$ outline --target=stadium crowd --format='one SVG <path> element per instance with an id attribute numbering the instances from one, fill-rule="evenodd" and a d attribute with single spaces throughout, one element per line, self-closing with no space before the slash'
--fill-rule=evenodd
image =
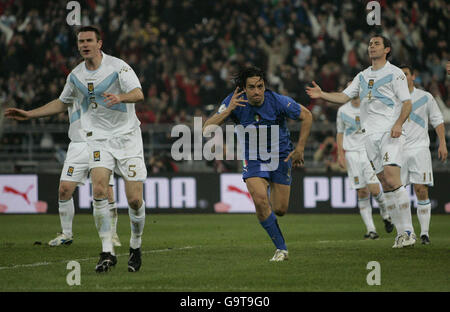
<path id="1" fill-rule="evenodd" d="M 232 74 L 243 64 L 253 64 L 266 70 L 269 87 L 275 91 L 291 96 L 313 112 L 316 123 L 334 123 L 338 106 L 321 100 L 312 100 L 305 94 L 305 88 L 313 79 L 326 91 L 341 90 L 362 69 L 368 66 L 367 47 L 369 35 L 378 31 L 392 40 L 393 54 L 390 60 L 393 64 L 410 63 L 416 71 L 416 84 L 432 93 L 441 108 L 448 129 L 450 125 L 450 82 L 445 69 L 446 62 L 450 59 L 448 43 L 450 4 L 443 0 L 417 1 L 380 1 L 382 28 L 367 25 L 366 1 L 270 0 L 219 0 L 213 1 L 191 0 L 157 0 L 145 1 L 115 0 L 81 0 L 81 25 L 98 25 L 102 31 L 104 52 L 122 58 L 133 67 L 141 82 L 146 100 L 136 105 L 137 114 L 143 124 L 166 124 L 190 122 L 192 116 L 206 116 L 212 113 L 222 99 L 233 89 Z M 0 0 L 0 102 L 3 107 L 17 107 L 28 110 L 38 107 L 59 96 L 69 72 L 81 61 L 76 46 L 75 27 L 68 25 L 66 19 L 68 12 L 65 2 L 49 1 Z M 62 114 L 51 118 L 30 121 L 30 123 L 67 123 L 67 116 Z M 327 133 L 319 131 L 315 138 L 316 142 L 322 142 Z M 4 135 L 1 142 L 7 144 L 18 139 Z"/>

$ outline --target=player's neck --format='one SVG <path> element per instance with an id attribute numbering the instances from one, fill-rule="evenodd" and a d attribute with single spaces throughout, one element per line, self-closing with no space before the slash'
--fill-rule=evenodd
<path id="1" fill-rule="evenodd" d="M 373 59 L 372 60 L 372 70 L 377 70 L 382 68 L 386 65 L 387 61 L 386 59 L 382 58 L 375 58 Z"/>
<path id="2" fill-rule="evenodd" d="M 103 56 L 101 50 L 98 55 L 97 55 L 92 58 L 86 58 L 85 60 L 86 68 L 91 71 L 97 70 L 100 66 L 102 61 Z"/>

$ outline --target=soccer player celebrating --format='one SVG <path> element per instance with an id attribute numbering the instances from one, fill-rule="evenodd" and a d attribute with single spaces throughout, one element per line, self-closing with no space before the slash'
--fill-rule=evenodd
<path id="1" fill-rule="evenodd" d="M 367 231 L 363 238 L 377 239 L 379 236 L 376 231 L 372 216 L 372 207 L 370 201 L 369 193 L 373 195 L 379 206 L 381 215 L 385 224 L 385 228 L 388 233 L 392 232 L 393 228 L 390 218 L 386 210 L 383 193 L 380 189 L 376 175 L 367 157 L 364 144 L 364 135 L 361 128 L 360 115 L 360 102 L 359 98 L 354 98 L 339 108 L 337 114 L 337 122 L 336 120 L 337 132 L 336 139 L 338 147 L 338 163 L 342 168 L 346 168 L 352 188 L 356 189 L 358 198 L 358 207 Z"/>
<path id="2" fill-rule="evenodd" d="M 62 231 L 57 237 L 47 242 L 49 246 L 54 247 L 64 245 L 70 245 L 73 241 L 73 234 L 72 229 L 74 214 L 73 194 L 77 186 L 84 183 L 89 173 L 89 155 L 85 135 L 82 134 L 80 116 L 80 107 L 77 102 L 70 98 L 60 98 L 52 101 L 43 106 L 33 110 L 27 111 L 15 108 L 10 108 L 5 111 L 5 116 L 9 118 L 21 121 L 36 118 L 44 117 L 60 113 L 67 109 L 70 123 L 68 134 L 70 140 L 64 165 L 61 173 L 58 194 L 58 209 Z M 112 227 L 112 236 L 114 246 L 121 246 L 117 233 L 117 222 L 118 216 L 112 187 L 113 183 L 113 177 L 112 175 L 109 183 L 108 194 L 109 209 Z M 67 106 L 63 103 L 71 103 Z"/>
<path id="3" fill-rule="evenodd" d="M 403 148 L 405 138 L 402 132 L 402 126 L 411 112 L 411 98 L 404 73 L 397 67 L 391 64 L 387 59 L 391 52 L 391 44 L 388 39 L 380 35 L 375 35 L 369 40 L 368 52 L 372 65 L 357 75 L 349 86 L 342 92 L 325 92 L 313 81 L 313 87 L 307 87 L 306 92 L 312 98 L 321 98 L 327 101 L 343 104 L 358 95 L 361 102 L 361 127 L 364 134 L 364 142 L 368 158 L 383 188 L 387 211 L 396 227 L 397 233 L 393 248 L 400 248 L 414 245 L 416 240 L 412 223 L 409 197 L 406 190 L 402 184 L 400 170 L 402 164 Z"/>
<path id="4" fill-rule="evenodd" d="M 433 181 L 432 160 L 429 148 L 430 142 L 428 131 L 428 123 L 430 122 L 436 132 L 439 139 L 438 157 L 442 162 L 446 161 L 448 154 L 446 143 L 444 122 L 443 117 L 433 96 L 428 92 L 414 87 L 415 76 L 410 66 L 402 65 L 400 67 L 405 74 L 412 99 L 412 111 L 404 127 L 406 139 L 404 149 L 404 163 L 401 170 L 402 178 L 402 182 L 405 184 L 413 183 L 415 192 L 418 200 L 417 205 L 417 216 L 420 224 L 421 230 L 420 236 L 422 244 L 429 244 L 429 229 L 431 213 L 431 204 L 428 193 L 428 187 L 433 185 Z"/>
<path id="5" fill-rule="evenodd" d="M 275 215 L 282 216 L 287 212 L 289 201 L 292 166 L 296 167 L 303 166 L 304 160 L 304 150 L 312 123 L 312 115 L 308 109 L 295 102 L 292 98 L 278 94 L 265 88 L 265 73 L 257 67 L 250 66 L 240 70 L 235 79 L 236 89 L 224 99 L 216 114 L 207 120 L 204 125 L 204 131 L 208 131 L 208 126 L 213 125 L 219 126 L 229 118 L 237 125 L 241 125 L 249 129 L 256 129 L 259 134 L 266 129 L 268 133 L 279 133 L 273 141 L 271 136 L 269 146 L 270 159 L 263 157 L 261 149 L 262 144 L 255 137 L 247 136 L 238 130 L 238 138 L 243 148 L 244 158 L 243 178 L 255 205 L 257 218 L 272 240 L 276 248 L 276 252 L 270 261 L 283 261 L 288 259 L 288 252 L 285 241 Z M 286 118 L 302 121 L 299 140 L 294 150 L 286 123 Z"/>

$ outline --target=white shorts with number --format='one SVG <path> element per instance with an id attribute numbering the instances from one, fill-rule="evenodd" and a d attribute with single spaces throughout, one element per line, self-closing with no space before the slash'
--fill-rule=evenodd
<path id="1" fill-rule="evenodd" d="M 391 165 L 395 165 L 401 167 L 402 165 L 403 146 L 405 141 L 405 138 L 403 134 L 397 138 L 392 138 L 389 131 L 388 132 L 380 133 L 369 134 L 365 136 L 364 141 L 367 154 L 370 163 L 377 174 L 384 170 L 384 166 Z"/>
<path id="2" fill-rule="evenodd" d="M 348 176 L 350 180 L 352 189 L 360 189 L 366 187 L 367 184 L 379 184 L 376 174 L 369 162 L 366 151 L 362 150 L 363 151 L 346 151 L 345 156 Z"/>
<path id="3" fill-rule="evenodd" d="M 120 175 L 127 181 L 145 181 L 147 174 L 143 152 L 143 145 L 140 127 L 133 132 L 117 137 L 101 140 L 96 140 L 88 141 L 89 149 L 89 167 L 90 169 L 98 167 L 106 168 Z"/>
<path id="4" fill-rule="evenodd" d="M 66 157 L 61 174 L 60 179 L 62 181 L 76 182 L 81 185 L 84 185 L 85 180 L 89 177 L 89 151 L 87 142 L 70 142 L 67 152 Z M 115 176 L 111 175 L 109 185 L 114 185 L 114 177 Z"/>
<path id="5" fill-rule="evenodd" d="M 433 177 L 432 163 L 431 154 L 429 148 L 416 148 L 414 149 L 410 149 L 404 150 L 404 154 L 403 164 L 401 172 L 402 183 L 406 185 L 411 183 L 414 184 L 423 184 L 433 186 L 434 182 Z"/>

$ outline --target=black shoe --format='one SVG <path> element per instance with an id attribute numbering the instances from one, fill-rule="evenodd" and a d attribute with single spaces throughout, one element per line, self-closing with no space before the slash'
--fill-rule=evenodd
<path id="1" fill-rule="evenodd" d="M 141 252 L 140 248 L 134 249 L 130 247 L 130 253 L 128 263 L 128 271 L 131 272 L 138 272 L 141 266 Z"/>
<path id="2" fill-rule="evenodd" d="M 112 267 L 116 265 L 117 261 L 117 257 L 113 255 L 109 252 L 103 252 L 101 253 L 100 254 L 100 258 L 96 266 L 95 271 L 98 273 L 106 272 L 110 270 L 111 268 Z"/>
<path id="3" fill-rule="evenodd" d="M 425 245 L 431 244 L 430 243 L 430 241 L 428 236 L 426 235 L 421 235 L 421 243 Z"/>
<path id="4" fill-rule="evenodd" d="M 384 219 L 383 221 L 385 225 L 385 229 L 387 233 L 391 233 L 393 231 L 394 227 L 393 223 L 391 222 L 391 218 L 389 217 L 388 219 Z"/>
<path id="5" fill-rule="evenodd" d="M 364 238 L 367 239 L 371 239 L 375 240 L 379 238 L 379 235 L 375 232 L 369 232 L 369 233 L 364 235 Z"/>

